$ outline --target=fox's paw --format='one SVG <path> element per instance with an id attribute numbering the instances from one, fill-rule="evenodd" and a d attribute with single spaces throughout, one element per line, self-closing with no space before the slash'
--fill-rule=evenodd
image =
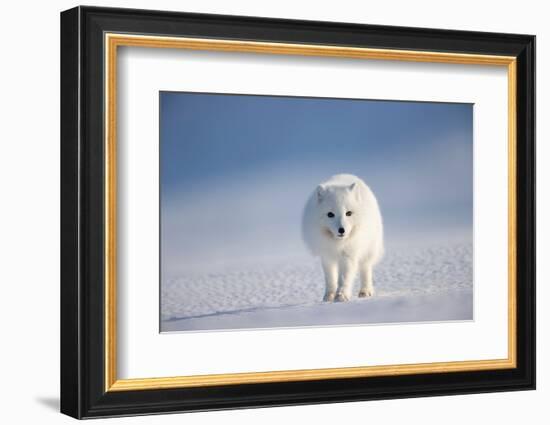
<path id="1" fill-rule="evenodd" d="M 336 302 L 346 302 L 350 300 L 349 296 L 344 293 L 338 293 L 335 299 Z"/>
<path id="2" fill-rule="evenodd" d="M 333 292 L 329 292 L 331 293 L 325 293 L 323 300 L 325 302 L 333 302 L 335 299 L 336 294 Z"/>
<path id="3" fill-rule="evenodd" d="M 371 289 L 361 289 L 358 295 L 359 298 L 363 298 L 372 297 L 374 294 L 374 289 L 370 288 Z"/>

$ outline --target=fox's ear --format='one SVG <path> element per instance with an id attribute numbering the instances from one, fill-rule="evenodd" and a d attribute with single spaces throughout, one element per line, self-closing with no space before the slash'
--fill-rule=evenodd
<path id="1" fill-rule="evenodd" d="M 326 192 L 325 186 L 321 184 L 317 186 L 316 192 L 317 196 L 317 200 L 319 203 L 322 202 Z"/>
<path id="2" fill-rule="evenodd" d="M 357 190 L 357 184 L 358 183 L 354 182 L 347 187 L 348 192 L 358 201 L 360 201 L 360 192 L 361 191 Z"/>

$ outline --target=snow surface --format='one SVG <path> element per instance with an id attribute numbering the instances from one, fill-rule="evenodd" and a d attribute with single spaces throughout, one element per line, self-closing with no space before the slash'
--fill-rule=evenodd
<path id="1" fill-rule="evenodd" d="M 473 254 L 471 237 L 443 242 L 428 241 L 387 245 L 385 258 L 374 270 L 375 296 L 367 299 L 357 299 L 358 281 L 355 287 L 353 300 L 346 303 L 323 303 L 324 279 L 319 260 L 305 255 L 288 258 L 264 258 L 220 264 L 194 265 L 162 276 L 161 293 L 161 332 L 286 327 L 326 326 L 458 320 L 473 320 Z"/>

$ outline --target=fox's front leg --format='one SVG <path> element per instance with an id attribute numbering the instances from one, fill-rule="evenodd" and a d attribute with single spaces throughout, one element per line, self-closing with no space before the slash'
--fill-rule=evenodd
<path id="1" fill-rule="evenodd" d="M 335 300 L 338 283 L 338 267 L 337 262 L 334 261 L 322 260 L 322 264 L 325 277 L 326 288 L 324 298 L 323 300 L 326 302 L 331 302 Z"/>
<path id="2" fill-rule="evenodd" d="M 360 276 L 361 288 L 358 297 L 362 298 L 366 297 L 370 297 L 374 295 L 373 280 L 373 270 L 372 264 L 368 263 L 361 264 L 360 271 Z"/>
<path id="3" fill-rule="evenodd" d="M 351 298 L 351 293 L 354 281 L 357 271 L 357 262 L 347 258 L 341 260 L 339 264 L 338 289 L 335 301 L 349 301 Z"/>

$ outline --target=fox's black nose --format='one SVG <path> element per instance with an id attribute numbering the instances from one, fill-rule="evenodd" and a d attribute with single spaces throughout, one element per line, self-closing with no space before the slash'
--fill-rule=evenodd
<path id="1" fill-rule="evenodd" d="M 345 229 L 342 227 L 341 226 L 338 230 L 338 231 L 340 234 L 344 234 L 345 233 Z"/>

